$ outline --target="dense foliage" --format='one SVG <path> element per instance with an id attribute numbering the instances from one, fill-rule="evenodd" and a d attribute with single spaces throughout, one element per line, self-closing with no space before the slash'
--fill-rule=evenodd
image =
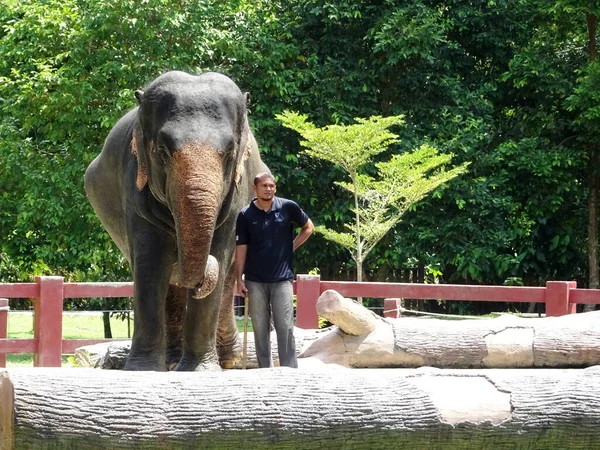
<path id="1" fill-rule="evenodd" d="M 297 135 L 274 118 L 287 108 L 308 115 L 317 126 L 352 123 L 354 117 L 405 115 L 398 142 L 381 159 L 429 144 L 446 154 L 455 154 L 454 164 L 470 163 L 468 172 L 439 189 L 411 209 L 364 262 L 369 269 L 377 268 L 380 279 L 392 268 L 422 263 L 442 281 L 498 284 L 508 279 L 533 286 L 549 279 L 576 279 L 580 285 L 587 285 L 588 159 L 597 146 L 600 115 L 600 65 L 590 54 L 588 24 L 600 13 L 596 2 L 529 0 L 466 1 L 462 0 L 259 0 L 251 1 L 95 0 L 1 1 L 0 10 L 0 281 L 26 280 L 37 274 L 59 274 L 77 280 L 128 279 L 128 270 L 85 199 L 82 184 L 84 169 L 98 152 L 109 129 L 134 102 L 133 92 L 166 69 L 222 71 L 252 95 L 251 120 L 265 159 L 278 178 L 279 194 L 296 199 L 316 223 L 340 230 L 352 219 L 352 202 L 335 182 L 345 179 L 342 170 L 302 155 Z M 354 263 L 347 253 L 317 235 L 298 253 L 297 272 L 318 268 L 324 278 L 335 278 Z"/>

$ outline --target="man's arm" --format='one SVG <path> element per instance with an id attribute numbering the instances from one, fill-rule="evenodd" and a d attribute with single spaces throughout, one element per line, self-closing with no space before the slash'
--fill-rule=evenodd
<path id="1" fill-rule="evenodd" d="M 309 218 L 302 228 L 300 232 L 296 237 L 293 242 L 293 249 L 294 251 L 304 243 L 312 233 L 314 230 L 314 226 L 311 220 Z"/>
<path id="2" fill-rule="evenodd" d="M 242 278 L 244 271 L 245 264 L 247 252 L 247 245 L 237 245 L 235 253 L 235 268 L 236 284 L 235 295 L 244 296 L 247 291 L 244 281 Z"/>

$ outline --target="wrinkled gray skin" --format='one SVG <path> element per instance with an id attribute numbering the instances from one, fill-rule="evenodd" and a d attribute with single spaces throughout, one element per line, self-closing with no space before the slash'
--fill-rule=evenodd
<path id="1" fill-rule="evenodd" d="M 252 199 L 253 178 L 259 172 L 268 170 L 261 161 L 256 142 L 248 126 L 246 106 L 247 98 L 229 78 L 216 72 L 195 76 L 180 72 L 167 72 L 136 93 L 139 106 L 120 119 L 108 136 L 101 153 L 88 167 L 85 177 L 86 192 L 103 225 L 131 265 L 134 283 L 134 328 L 131 351 L 124 369 L 131 370 L 163 370 L 175 366 L 175 370 L 194 371 L 230 366 L 240 353 L 240 345 L 233 310 L 235 223 L 237 212 Z"/>

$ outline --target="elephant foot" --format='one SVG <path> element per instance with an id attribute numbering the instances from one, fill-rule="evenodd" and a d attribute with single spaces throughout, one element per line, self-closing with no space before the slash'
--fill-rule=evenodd
<path id="1" fill-rule="evenodd" d="M 221 368 L 226 369 L 233 369 L 236 363 L 241 360 L 242 356 L 242 343 L 238 335 L 232 344 L 218 346 L 219 361 Z"/>
<path id="2" fill-rule="evenodd" d="M 216 357 L 202 358 L 204 359 L 195 358 L 189 355 L 184 354 L 174 370 L 177 371 L 221 371 L 221 366 L 220 366 Z"/>
<path id="3" fill-rule="evenodd" d="M 231 369 L 235 368 L 236 363 L 240 361 L 242 358 L 242 352 L 240 351 L 239 353 L 228 355 L 224 358 L 219 359 L 219 364 L 222 369 Z"/>
<path id="4" fill-rule="evenodd" d="M 211 371 L 220 371 L 222 370 L 220 365 L 216 363 L 208 363 L 192 364 L 188 364 L 180 362 L 174 369 L 174 371 L 196 371 L 200 372 Z"/>
<path id="5" fill-rule="evenodd" d="M 233 360 L 230 359 L 226 360 L 221 360 L 220 363 L 219 362 L 221 368 L 225 370 L 232 369 L 233 369 L 237 360 Z"/>
<path id="6" fill-rule="evenodd" d="M 166 352 L 166 356 L 165 361 L 167 370 L 171 371 L 175 368 L 180 361 L 181 360 L 182 352 L 180 348 L 176 348 L 170 349 L 168 348 Z"/>
<path id="7" fill-rule="evenodd" d="M 127 360 L 122 370 L 135 371 L 166 371 L 167 369 L 161 357 L 161 361 L 158 361 L 153 358 L 152 359 L 137 357 L 133 357 L 130 355 Z"/>

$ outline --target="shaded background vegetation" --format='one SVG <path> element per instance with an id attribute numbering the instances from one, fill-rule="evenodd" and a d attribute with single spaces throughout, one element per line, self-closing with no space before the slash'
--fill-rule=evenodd
<path id="1" fill-rule="evenodd" d="M 352 219 L 350 195 L 333 184 L 344 177 L 338 168 L 301 156 L 297 135 L 281 126 L 274 116 L 287 108 L 307 115 L 315 124 L 352 123 L 353 117 L 405 114 L 407 126 L 397 130 L 402 140 L 389 151 L 400 154 L 426 142 L 455 155 L 455 163 L 470 162 L 469 171 L 413 207 L 364 262 L 370 278 L 384 281 L 395 268 L 424 265 L 426 277 L 442 282 L 539 285 L 548 280 L 576 280 L 579 286 L 588 286 L 588 220 L 590 183 L 598 179 L 592 163 L 597 159 L 600 124 L 600 68 L 592 53 L 598 33 L 590 30 L 600 10 L 597 2 L 531 0 L 445 1 L 347 0 L 234 0 L 230 1 L 120 0 L 2 0 L 0 8 L 0 282 L 27 281 L 37 275 L 52 274 L 79 281 L 129 280 L 129 270 L 88 204 L 83 191 L 83 173 L 117 119 L 135 104 L 133 93 L 165 70 L 220 71 L 232 77 L 252 98 L 250 118 L 265 160 L 278 177 L 278 194 L 297 200 L 316 223 L 335 228 Z M 343 279 L 354 263 L 344 250 L 315 235 L 297 255 L 297 273 L 318 269 L 324 279 Z"/>

